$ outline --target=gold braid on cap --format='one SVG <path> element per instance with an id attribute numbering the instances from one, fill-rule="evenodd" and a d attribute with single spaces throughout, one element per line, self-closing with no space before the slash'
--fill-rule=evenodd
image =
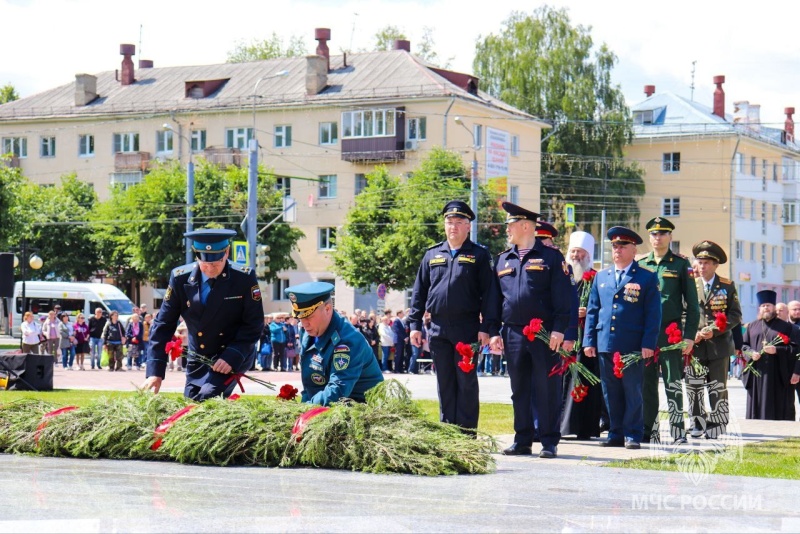
<path id="1" fill-rule="evenodd" d="M 312 314 L 320 307 L 325 303 L 325 299 L 317 302 L 309 307 L 305 308 L 300 307 L 293 301 L 292 306 L 293 311 L 292 315 L 294 318 L 301 319 L 309 317 Z"/>

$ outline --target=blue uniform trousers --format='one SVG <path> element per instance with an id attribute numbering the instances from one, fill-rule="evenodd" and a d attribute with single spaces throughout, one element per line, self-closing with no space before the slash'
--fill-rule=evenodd
<path id="1" fill-rule="evenodd" d="M 440 406 L 440 419 L 444 422 L 455 424 L 465 429 L 473 430 L 477 429 L 479 414 L 479 386 L 476 368 L 466 374 L 456 365 L 462 358 L 455 350 L 455 346 L 447 338 L 439 337 L 432 337 L 429 342 L 433 361 L 436 369 L 437 386 Z"/>
<path id="2" fill-rule="evenodd" d="M 509 375 L 511 384 L 514 415 L 515 442 L 523 446 L 529 446 L 534 441 L 535 425 L 538 429 L 538 435 L 543 447 L 549 448 L 558 445 L 560 438 L 560 422 L 563 386 L 563 377 L 558 375 L 548 377 L 551 370 L 560 360 L 560 356 L 554 353 L 540 340 L 529 341 L 522 333 L 522 326 L 504 325 L 503 336 Z"/>
<path id="3" fill-rule="evenodd" d="M 212 398 L 217 397 L 221 395 L 225 398 L 229 397 L 238 383 L 237 380 L 232 379 L 233 374 L 223 374 L 212 371 L 208 366 L 192 360 L 188 360 L 186 367 L 186 373 L 187 379 L 184 391 L 184 397 L 200 402 Z M 255 350 L 250 355 L 246 357 L 241 368 L 247 370 L 251 368 L 255 358 Z"/>
<path id="4" fill-rule="evenodd" d="M 608 440 L 620 441 L 630 439 L 638 442 L 642 441 L 644 426 L 643 403 L 642 391 L 644 362 L 640 360 L 624 370 L 622 379 L 617 378 L 614 374 L 613 354 L 607 352 L 598 354 L 600 366 L 602 389 L 609 416 L 609 423 Z"/>

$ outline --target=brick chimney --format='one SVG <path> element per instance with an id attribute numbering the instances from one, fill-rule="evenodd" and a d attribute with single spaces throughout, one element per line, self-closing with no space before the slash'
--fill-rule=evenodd
<path id="1" fill-rule="evenodd" d="M 405 51 L 410 53 L 410 42 L 409 40 L 401 39 L 395 39 L 394 42 L 393 49 L 396 50 L 405 50 Z"/>
<path id="2" fill-rule="evenodd" d="M 134 64 L 131 56 L 135 55 L 135 45 L 131 44 L 120 44 L 120 54 L 124 56 L 121 67 L 120 81 L 123 86 L 131 85 L 135 81 L 134 74 Z"/>
<path id="3" fill-rule="evenodd" d="M 315 28 L 315 38 L 318 42 L 318 45 L 316 49 L 316 55 L 324 57 L 326 60 L 326 72 L 330 71 L 330 54 L 327 42 L 331 37 L 331 30 L 328 28 Z"/>
<path id="4" fill-rule="evenodd" d="M 96 89 L 97 81 L 96 76 L 89 74 L 76 74 L 75 95 L 75 106 L 78 107 L 87 105 L 98 97 Z"/>
<path id="5" fill-rule="evenodd" d="M 792 116 L 795 112 L 795 107 L 787 107 L 783 110 L 786 115 L 785 126 L 786 142 L 794 142 L 794 122 Z"/>
<path id="6" fill-rule="evenodd" d="M 717 86 L 713 95 L 713 114 L 725 120 L 725 95 L 721 85 L 725 82 L 725 75 L 719 75 L 713 77 L 713 83 Z"/>
<path id="7" fill-rule="evenodd" d="M 656 89 L 655 85 L 645 85 L 644 88 L 644 92 L 648 98 L 654 94 Z"/>
<path id="8" fill-rule="evenodd" d="M 307 61 L 306 78 L 306 92 L 308 96 L 318 95 L 327 85 L 328 64 L 329 59 L 320 55 L 305 56 Z"/>

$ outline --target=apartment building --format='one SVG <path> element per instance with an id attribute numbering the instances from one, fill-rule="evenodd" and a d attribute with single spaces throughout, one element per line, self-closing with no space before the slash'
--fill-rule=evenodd
<path id="1" fill-rule="evenodd" d="M 540 202 L 540 138 L 546 124 L 482 92 L 477 77 L 434 67 L 411 54 L 409 41 L 397 41 L 392 51 L 331 55 L 328 48 L 330 29 L 316 29 L 316 55 L 244 63 L 156 68 L 152 60 L 140 60 L 134 68 L 135 45 L 121 44 L 122 63 L 117 69 L 95 74 L 76 74 L 75 80 L 53 89 L 0 106 L 0 147 L 28 179 L 43 185 L 56 183 L 62 175 L 74 172 L 82 180 L 92 184 L 100 199 L 108 198 L 111 186 L 127 187 L 142 180 L 153 160 L 178 159 L 184 164 L 201 157 L 219 165 L 247 165 L 249 140 L 256 139 L 259 145 L 259 162 L 284 176 L 279 185 L 295 206 L 288 219 L 306 234 L 294 256 L 298 269 L 279 273 L 277 281 L 262 288 L 267 312 L 286 308 L 282 289 L 307 280 L 326 280 L 335 282 L 338 309 L 374 308 L 378 297 L 370 290 L 360 292 L 335 279 L 328 254 L 335 246 L 335 235 L 354 199 L 366 184 L 365 175 L 382 163 L 398 176 L 410 173 L 434 146 L 460 151 L 468 167 L 476 156 L 480 181 L 491 180 L 508 200 L 537 210 Z M 389 292 L 385 306 L 395 308 L 407 306 L 407 292 Z M 154 287 L 149 297 L 157 298 L 161 290 Z"/>
<path id="2" fill-rule="evenodd" d="M 673 250 L 690 257 L 693 244 L 705 239 L 715 241 L 726 250 L 730 261 L 718 269 L 718 274 L 735 280 L 746 322 L 756 317 L 756 293 L 764 288 L 777 291 L 779 301 L 800 300 L 800 232 L 798 174 L 800 148 L 794 138 L 793 107 L 785 108 L 786 118 L 782 128 L 761 124 L 760 107 L 745 101 L 733 102 L 733 113 L 725 113 L 724 75 L 713 79 L 716 85 L 712 108 L 671 93 L 656 93 L 653 85 L 645 86 L 646 99 L 632 107 L 635 123 L 635 142 L 626 149 L 625 157 L 639 162 L 645 171 L 646 194 L 640 203 L 642 236 L 647 235 L 643 223 L 657 215 L 665 216 L 675 223 Z"/>

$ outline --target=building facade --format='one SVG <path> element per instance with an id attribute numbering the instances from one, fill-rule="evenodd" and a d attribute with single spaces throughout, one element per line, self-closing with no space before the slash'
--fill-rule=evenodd
<path id="1" fill-rule="evenodd" d="M 201 157 L 221 165 L 247 165 L 251 138 L 259 144 L 259 162 L 285 178 L 278 180 L 289 204 L 295 204 L 285 217 L 305 233 L 294 256 L 298 269 L 279 273 L 275 283 L 262 287 L 266 311 L 284 310 L 283 288 L 309 279 L 335 282 L 338 309 L 374 308 L 378 298 L 371 291 L 361 294 L 333 276 L 329 254 L 335 246 L 335 234 L 356 196 L 366 184 L 365 176 L 379 164 L 389 166 L 391 173 L 402 176 L 412 171 L 434 146 L 461 151 L 468 168 L 475 156 L 480 180 L 499 179 L 507 199 L 538 210 L 540 196 L 540 138 L 544 123 L 480 91 L 480 80 L 470 75 L 436 68 L 411 55 L 409 41 L 398 41 L 391 51 L 332 56 L 328 52 L 329 29 L 316 29 L 317 55 L 233 64 L 155 68 L 152 61 L 140 60 L 138 69 L 133 66 L 134 45 L 121 45 L 121 68 L 93 75 L 79 74 L 68 84 L 0 106 L 0 148 L 29 180 L 45 185 L 57 183 L 62 175 L 75 172 L 79 179 L 92 184 L 101 200 L 108 198 L 112 186 L 128 187 L 142 180 L 153 160 L 179 159 L 183 164 Z M 394 309 L 406 306 L 406 292 L 389 292 L 385 305 Z M 143 300 L 157 299 L 160 288 L 143 289 Z"/>

